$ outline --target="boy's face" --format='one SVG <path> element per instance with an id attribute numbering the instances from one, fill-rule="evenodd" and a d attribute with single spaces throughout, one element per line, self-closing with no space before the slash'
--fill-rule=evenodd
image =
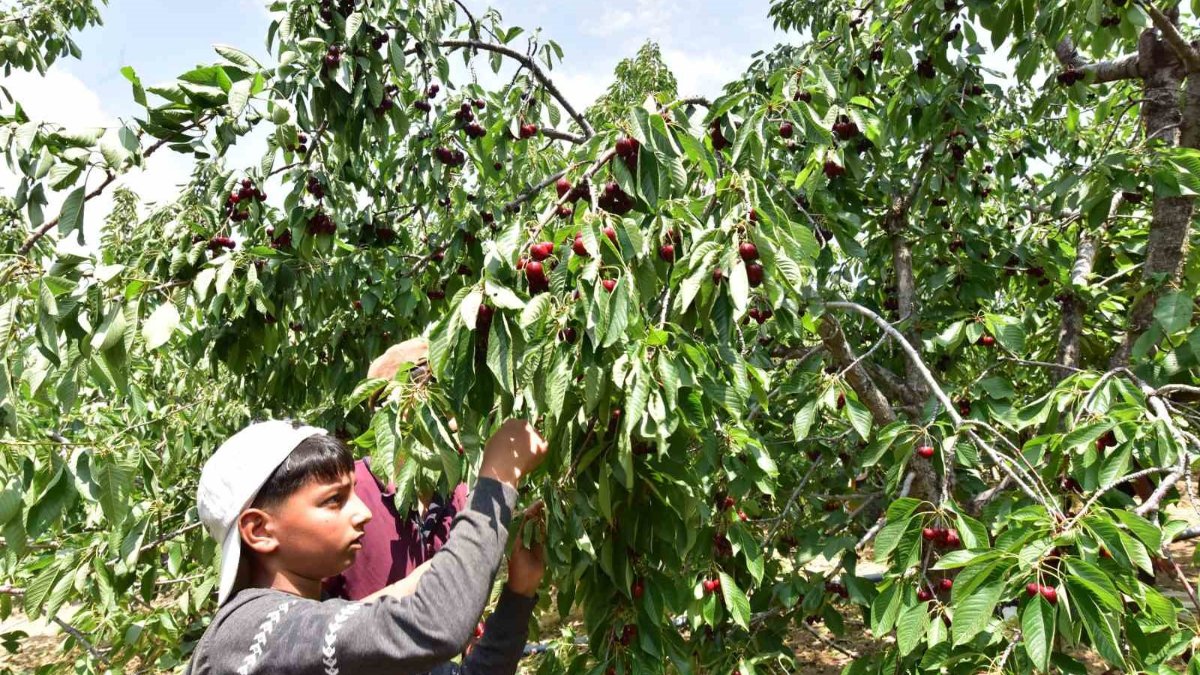
<path id="1" fill-rule="evenodd" d="M 339 574 L 352 564 L 361 549 L 365 523 L 371 519 L 371 513 L 354 492 L 354 474 L 347 474 L 335 482 L 313 481 L 296 491 L 277 507 L 270 509 L 273 534 L 278 543 L 274 557 L 280 567 L 294 574 L 318 581 Z"/>

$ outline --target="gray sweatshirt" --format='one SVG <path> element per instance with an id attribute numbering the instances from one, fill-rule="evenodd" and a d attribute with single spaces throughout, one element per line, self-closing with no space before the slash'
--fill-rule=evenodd
<path id="1" fill-rule="evenodd" d="M 511 487 L 489 478 L 480 478 L 467 500 L 467 507 L 456 515 L 446 544 L 434 555 L 414 594 L 401 599 L 386 597 L 370 602 L 306 599 L 274 589 L 254 588 L 240 591 L 220 608 L 195 649 L 187 675 L 249 675 L 253 673 L 286 673 L 290 675 L 414 674 L 430 672 L 440 675 L 498 675 L 515 673 L 526 640 L 528 623 L 537 600 L 503 590 L 496 608 L 485 624 L 485 634 L 459 665 L 447 662 L 461 653 L 470 638 L 485 607 L 503 553 L 517 493 Z"/>

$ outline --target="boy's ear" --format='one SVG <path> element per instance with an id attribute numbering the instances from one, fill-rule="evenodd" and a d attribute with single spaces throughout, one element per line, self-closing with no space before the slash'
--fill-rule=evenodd
<path id="1" fill-rule="evenodd" d="M 257 553 L 264 554 L 275 551 L 278 547 L 279 543 L 275 536 L 272 516 L 264 510 L 253 508 L 248 508 L 239 515 L 237 525 L 242 541 Z"/>

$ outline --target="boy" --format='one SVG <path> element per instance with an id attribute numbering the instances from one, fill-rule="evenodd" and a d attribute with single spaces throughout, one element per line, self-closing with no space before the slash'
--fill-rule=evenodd
<path id="1" fill-rule="evenodd" d="M 485 605 L 506 541 L 519 481 L 545 458 L 546 444 L 526 422 L 509 419 L 486 443 L 476 487 L 455 519 L 451 537 L 423 571 L 383 589 L 363 602 L 319 601 L 321 581 L 346 569 L 355 559 L 370 513 L 354 495 L 352 458 L 345 445 L 316 428 L 275 421 L 252 424 L 228 439 L 204 465 L 198 491 L 199 514 L 210 532 L 223 544 L 217 613 L 194 652 L 187 672 L 196 675 L 283 673 L 302 675 L 336 675 L 344 673 L 515 673 L 544 567 L 539 557 L 517 546 L 510 561 L 509 579 L 480 642 L 459 667 L 448 663 L 470 638 Z"/>

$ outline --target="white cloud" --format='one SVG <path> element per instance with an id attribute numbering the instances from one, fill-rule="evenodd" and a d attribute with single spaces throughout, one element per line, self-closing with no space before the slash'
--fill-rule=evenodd
<path id="1" fill-rule="evenodd" d="M 749 56 L 710 51 L 694 52 L 672 48 L 665 48 L 662 52 L 664 60 L 677 79 L 680 96 L 704 95 L 709 96 L 716 96 L 725 84 L 740 75 L 751 60 Z"/>
<path id="2" fill-rule="evenodd" d="M 624 29 L 633 23 L 635 16 L 630 10 L 620 9 L 610 5 L 605 7 L 600 15 L 591 19 L 582 27 L 582 31 L 589 36 L 606 37 Z"/>

